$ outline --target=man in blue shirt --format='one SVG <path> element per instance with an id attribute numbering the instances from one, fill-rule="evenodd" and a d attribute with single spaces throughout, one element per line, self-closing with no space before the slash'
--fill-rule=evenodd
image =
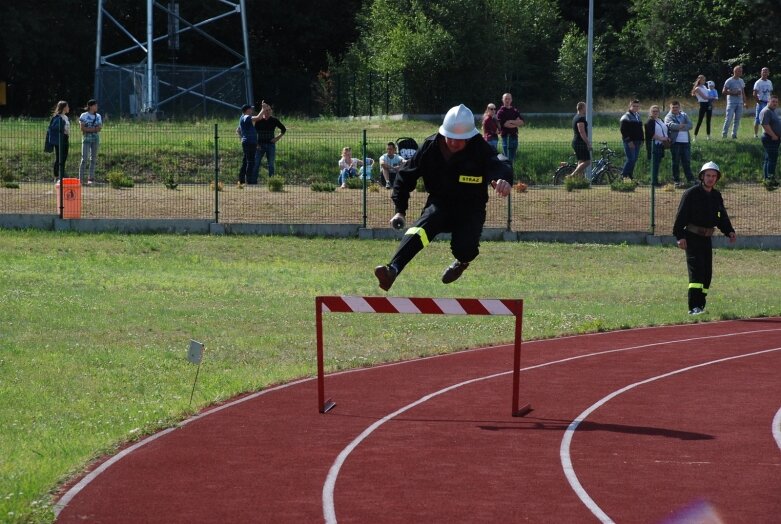
<path id="1" fill-rule="evenodd" d="M 238 185 L 243 188 L 247 178 L 247 175 L 252 173 L 254 164 L 254 160 L 258 141 L 257 133 L 253 125 L 263 117 L 263 111 L 254 116 L 252 115 L 253 105 L 245 104 L 242 108 L 242 114 L 237 131 L 241 139 L 243 154 L 242 164 L 239 172 Z"/>

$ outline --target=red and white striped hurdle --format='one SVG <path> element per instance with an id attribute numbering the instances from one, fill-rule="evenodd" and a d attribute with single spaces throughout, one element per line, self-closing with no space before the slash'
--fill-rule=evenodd
<path id="1" fill-rule="evenodd" d="M 322 312 L 337 313 L 425 314 L 448 315 L 490 315 L 515 316 L 515 329 L 513 375 L 512 416 L 524 416 L 532 410 L 530 405 L 519 406 L 519 379 L 522 336 L 523 301 L 519 299 L 428 298 L 335 296 L 317 296 L 316 301 L 316 322 L 318 385 L 318 405 L 320 413 L 326 413 L 336 405 L 331 399 L 325 400 L 322 319 Z"/>

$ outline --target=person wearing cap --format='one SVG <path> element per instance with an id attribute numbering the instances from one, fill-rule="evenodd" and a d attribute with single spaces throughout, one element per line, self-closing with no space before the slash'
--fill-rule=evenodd
<path id="1" fill-rule="evenodd" d="M 82 135 L 82 151 L 81 162 L 79 168 L 79 178 L 82 183 L 84 180 L 85 168 L 88 163 L 89 166 L 88 177 L 86 182 L 87 186 L 93 184 L 95 176 L 96 159 L 99 147 L 99 134 L 102 129 L 102 116 L 97 112 L 98 106 L 97 100 L 91 99 L 87 103 L 84 111 L 79 118 L 79 124 Z"/>
<path id="2" fill-rule="evenodd" d="M 512 167 L 508 159 L 501 155 L 481 137 L 475 125 L 475 119 L 471 110 L 462 104 L 448 110 L 437 133 L 425 139 L 421 147 L 399 172 L 395 179 L 391 198 L 394 202 L 396 214 L 389 220 L 392 226 L 398 229 L 404 228 L 410 194 L 417 186 L 418 179 L 423 178 L 428 197 L 420 216 L 413 226 L 407 229 L 389 264 L 375 267 L 375 272 L 380 288 L 387 291 L 407 264 L 440 233 L 452 233 L 450 247 L 455 260 L 444 272 L 441 281 L 446 284 L 456 281 L 479 253 L 479 242 L 486 216 L 487 192 L 489 183 L 500 196 L 509 196 L 513 180 Z"/>
<path id="3" fill-rule="evenodd" d="M 241 139 L 243 154 L 242 162 L 239 173 L 238 182 L 239 187 L 243 187 L 249 175 L 253 174 L 254 162 L 258 140 L 258 136 L 254 124 L 264 116 L 264 111 L 262 108 L 258 115 L 252 115 L 253 106 L 248 104 L 242 105 L 242 115 L 240 118 L 239 125 L 236 130 Z"/>
<path id="4" fill-rule="evenodd" d="M 688 293 L 689 315 L 698 315 L 705 312 L 706 299 L 712 279 L 712 245 L 711 238 L 716 228 L 729 238 L 729 243 L 735 243 L 736 234 L 725 208 L 721 193 L 714 188 L 721 175 L 719 166 L 712 161 L 704 164 L 699 173 L 700 184 L 688 189 L 682 196 L 673 227 L 673 232 L 679 248 L 685 250 L 689 278 Z"/>

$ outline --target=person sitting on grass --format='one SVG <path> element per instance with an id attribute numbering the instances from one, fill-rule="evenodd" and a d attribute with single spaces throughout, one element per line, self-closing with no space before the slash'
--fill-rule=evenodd
<path id="1" fill-rule="evenodd" d="M 391 189 L 395 180 L 397 174 L 405 162 L 404 158 L 397 154 L 396 149 L 396 144 L 393 142 L 388 142 L 385 154 L 381 155 L 380 160 L 380 166 L 381 170 L 379 182 L 387 189 Z"/>
<path id="2" fill-rule="evenodd" d="M 352 151 L 350 147 L 344 147 L 342 151 L 342 155 L 338 163 L 339 169 L 340 171 L 338 179 L 338 184 L 342 189 L 347 187 L 346 182 L 348 178 L 356 177 L 358 172 L 357 168 L 363 164 L 362 160 L 352 158 Z"/>

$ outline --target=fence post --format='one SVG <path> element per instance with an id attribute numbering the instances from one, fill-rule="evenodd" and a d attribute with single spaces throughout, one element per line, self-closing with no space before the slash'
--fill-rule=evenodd
<path id="1" fill-rule="evenodd" d="M 507 225 L 506 230 L 511 233 L 512 229 L 512 186 L 511 191 L 507 197 Z"/>
<path id="2" fill-rule="evenodd" d="M 215 223 L 219 223 L 219 162 L 218 133 L 218 125 L 216 122 L 214 125 L 214 154 L 215 168 L 214 191 L 215 205 L 214 209 L 215 215 Z"/>
<path id="3" fill-rule="evenodd" d="M 386 72 L 385 83 L 385 116 L 389 115 L 390 111 L 389 110 L 389 101 L 390 97 L 389 93 L 390 87 L 390 78 L 389 73 Z"/>
<path id="4" fill-rule="evenodd" d="M 650 175 L 651 187 L 650 210 L 650 234 L 655 236 L 655 196 L 656 184 L 659 180 L 654 180 L 653 173 L 653 165 L 656 160 L 657 153 L 654 140 L 651 138 L 651 164 L 650 169 L 651 173 Z"/>
<path id="5" fill-rule="evenodd" d="M 367 130 L 363 128 L 362 139 L 363 170 L 362 206 L 363 208 L 363 228 L 365 229 L 367 226 L 367 177 L 369 169 L 367 163 Z"/>
<path id="6" fill-rule="evenodd" d="M 372 116 L 373 91 L 372 93 L 372 79 L 373 75 L 370 71 L 368 74 L 368 115 L 370 120 Z"/>

